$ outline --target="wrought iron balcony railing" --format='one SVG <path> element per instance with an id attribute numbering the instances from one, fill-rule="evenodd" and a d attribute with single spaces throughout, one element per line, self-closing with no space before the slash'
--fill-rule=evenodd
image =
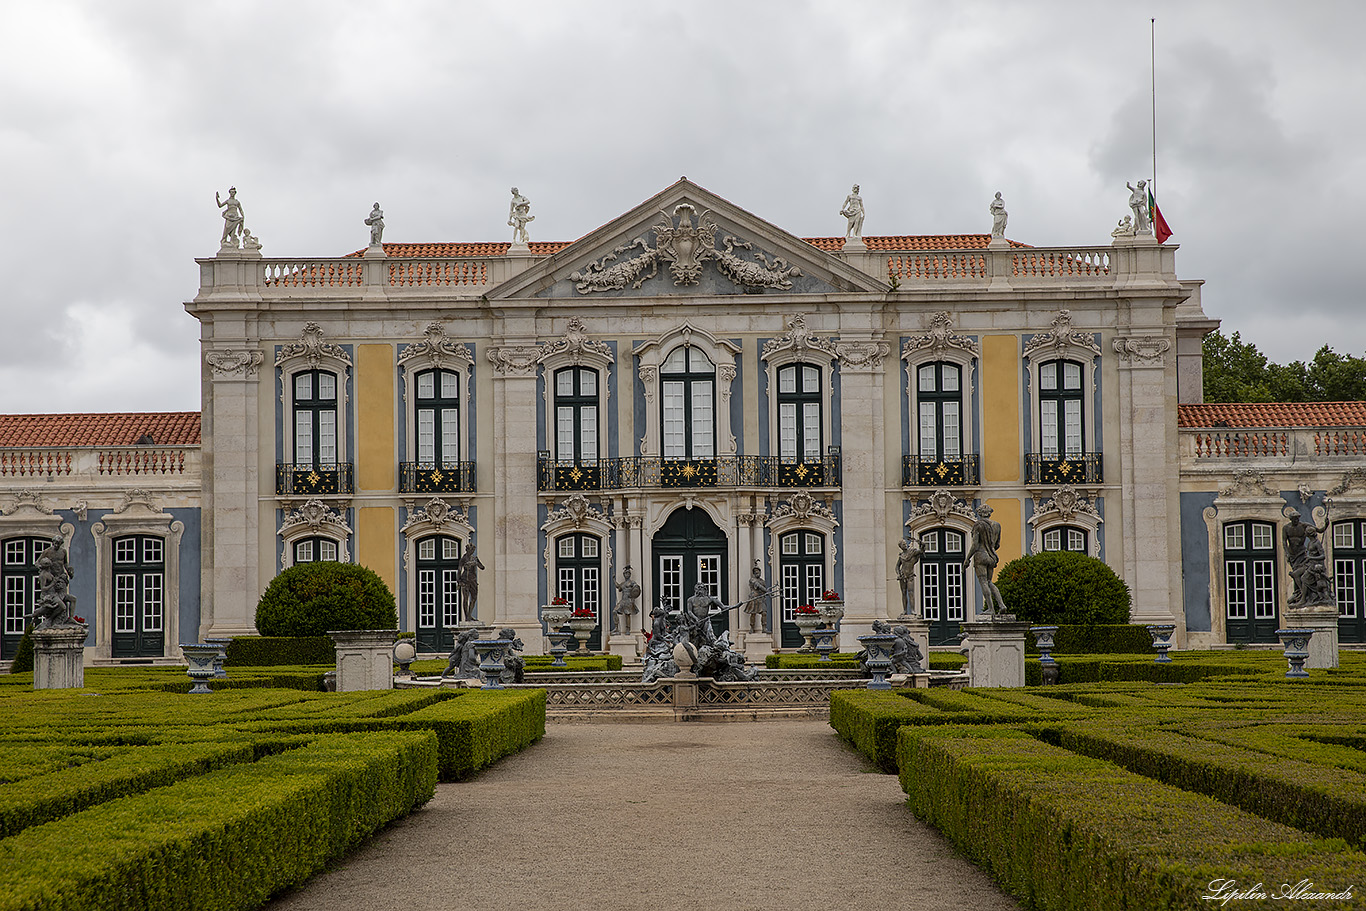
<path id="1" fill-rule="evenodd" d="M 842 483 L 839 447 L 829 447 L 826 455 L 814 460 L 794 461 L 762 456 L 732 456 L 713 459 L 668 459 L 638 456 L 582 461 L 552 459 L 548 451 L 538 452 L 538 491 L 568 491 L 667 488 L 770 488 L 837 487 Z"/>
<path id="2" fill-rule="evenodd" d="M 1045 454 L 1033 453 L 1026 454 L 1026 484 L 1035 484 L 1101 483 L 1103 479 L 1102 472 L 1102 452 L 1089 452 L 1065 458 L 1055 454 Z"/>
<path id="3" fill-rule="evenodd" d="M 978 483 L 978 458 L 976 454 L 967 454 L 952 458 L 940 458 L 910 455 L 903 457 L 903 486 L 939 487 L 972 486 Z"/>
<path id="4" fill-rule="evenodd" d="M 476 488 L 476 463 L 472 461 L 454 462 L 400 462 L 400 493 L 446 493 L 473 492 Z"/>
<path id="5" fill-rule="evenodd" d="M 277 463 L 276 484 L 276 494 L 284 496 L 354 494 L 353 464 L 349 463 L 308 464 L 304 463 Z"/>

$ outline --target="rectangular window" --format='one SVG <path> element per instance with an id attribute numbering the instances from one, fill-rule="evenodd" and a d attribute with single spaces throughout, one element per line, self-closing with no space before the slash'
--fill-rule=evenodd
<path id="1" fill-rule="evenodd" d="M 1041 432 L 1042 454 L 1045 459 L 1058 459 L 1058 402 L 1054 400 L 1045 400 L 1040 403 L 1041 407 Z"/>
<path id="2" fill-rule="evenodd" d="M 1253 564 L 1254 615 L 1256 619 L 1267 619 L 1276 617 L 1273 576 L 1274 570 L 1274 562 L 1269 560 L 1255 560 Z"/>
<path id="3" fill-rule="evenodd" d="M 931 364 L 920 367 L 918 373 L 918 387 L 921 392 L 933 392 L 937 391 L 935 366 Z"/>
<path id="4" fill-rule="evenodd" d="M 312 541 L 303 541 L 296 544 L 295 551 L 295 562 L 298 563 L 314 562 L 314 550 Z"/>
<path id="5" fill-rule="evenodd" d="M 1357 617 L 1356 572 L 1357 561 L 1349 559 L 1336 559 L 1334 563 L 1335 567 L 1335 585 L 1340 617 Z"/>
<path id="6" fill-rule="evenodd" d="M 443 399 L 452 400 L 458 398 L 458 374 L 450 372 L 443 372 L 441 375 L 441 395 Z"/>
<path id="7" fill-rule="evenodd" d="M 429 372 L 418 375 L 417 379 L 417 395 L 419 399 L 430 399 L 434 397 L 435 386 L 433 373 Z"/>
<path id="8" fill-rule="evenodd" d="M 297 467 L 307 467 L 313 465 L 313 441 L 311 412 L 305 411 L 296 412 L 295 443 L 295 462 Z"/>
<path id="9" fill-rule="evenodd" d="M 431 561 L 435 559 L 435 539 L 428 538 L 418 541 L 418 560 Z"/>
<path id="10" fill-rule="evenodd" d="M 1246 564 L 1241 561 L 1226 563 L 1226 589 L 1227 615 L 1228 619 L 1241 620 L 1246 620 L 1248 615 L 1248 598 L 1246 572 Z"/>
<path id="11" fill-rule="evenodd" d="M 23 633 L 27 611 L 27 606 L 25 598 L 25 576 L 6 576 L 5 580 L 4 603 L 4 633 L 19 635 Z"/>
<path id="12" fill-rule="evenodd" d="M 436 583 L 436 571 L 428 569 L 421 569 L 418 573 L 418 595 L 417 628 L 422 629 L 430 629 L 435 627 Z"/>
<path id="13" fill-rule="evenodd" d="M 1272 526 L 1258 523 L 1252 525 L 1252 548 L 1255 550 L 1270 550 L 1273 546 L 1273 541 Z"/>
<path id="14" fill-rule="evenodd" d="M 307 400 L 312 398 L 312 375 L 306 373 L 296 377 L 295 382 L 295 398 L 298 400 Z"/>
<path id="15" fill-rule="evenodd" d="M 143 542 L 143 562 L 147 564 L 159 564 L 163 562 L 163 555 L 164 543 L 162 539 L 158 538 L 146 538 Z"/>
<path id="16" fill-rule="evenodd" d="M 583 605 L 593 610 L 596 616 L 598 612 L 600 603 L 599 574 L 599 568 L 592 566 L 581 567 L 583 587 Z"/>
<path id="17" fill-rule="evenodd" d="M 338 561 L 338 551 L 336 542 L 329 540 L 321 540 L 319 548 L 319 558 L 321 561 L 334 562 Z"/>
<path id="18" fill-rule="evenodd" d="M 947 460 L 956 460 L 961 458 L 960 407 L 959 403 L 955 401 L 943 402 L 943 458 Z"/>
<path id="19" fill-rule="evenodd" d="M 442 621 L 444 629 L 453 629 L 459 622 L 460 596 L 458 582 L 458 570 L 448 569 L 442 571 Z"/>
<path id="20" fill-rule="evenodd" d="M 599 543 L 596 538 L 588 537 L 584 537 L 581 541 L 582 556 L 585 558 L 597 558 L 599 554 Z"/>
<path id="21" fill-rule="evenodd" d="M 318 413 L 319 421 L 319 431 L 318 460 L 321 466 L 332 467 L 337 464 L 336 433 L 336 413 L 332 410 L 323 410 Z"/>
<path id="22" fill-rule="evenodd" d="M 1040 367 L 1040 388 L 1043 390 L 1055 390 L 1058 388 L 1057 381 L 1057 367 L 1056 363 L 1046 363 Z"/>
<path id="23" fill-rule="evenodd" d="M 598 444 L 597 409 L 591 406 L 584 406 L 579 409 L 582 429 L 582 438 L 580 442 L 581 457 L 585 461 L 595 461 L 598 457 L 597 442 Z"/>
<path id="24" fill-rule="evenodd" d="M 791 622 L 795 615 L 795 608 L 803 603 L 800 599 L 801 595 L 801 566 L 797 564 L 781 564 L 782 602 L 784 620 Z"/>
<path id="25" fill-rule="evenodd" d="M 692 384 L 692 459 L 710 459 L 714 457 L 714 420 L 713 383 L 709 381 L 697 381 Z"/>
<path id="26" fill-rule="evenodd" d="M 1244 527 L 1240 524 L 1238 525 L 1233 525 L 1225 527 L 1225 549 L 1230 550 L 1240 551 L 1245 549 Z"/>
<path id="27" fill-rule="evenodd" d="M 662 382 L 663 426 L 663 454 L 665 458 L 686 458 L 686 447 L 684 401 L 684 383 L 675 381 Z"/>
<path id="28" fill-rule="evenodd" d="M 143 576 L 143 632 L 161 632 L 163 623 L 163 576 L 159 573 L 149 573 Z"/>
<path id="29" fill-rule="evenodd" d="M 1085 534 L 1079 530 L 1075 529 L 1068 529 L 1068 549 L 1073 552 L 1084 553 L 1086 548 L 1085 541 Z"/>
<path id="30" fill-rule="evenodd" d="M 795 370 L 791 369 L 779 370 L 779 393 L 796 393 L 796 381 Z"/>
<path id="31" fill-rule="evenodd" d="M 806 555 L 819 555 L 823 554 L 823 539 L 821 535 L 809 533 L 804 534 Z"/>
<path id="32" fill-rule="evenodd" d="M 567 602 L 567 606 L 572 610 L 578 606 L 576 595 L 576 575 L 574 567 L 558 567 L 558 595 Z"/>
<path id="33" fill-rule="evenodd" d="M 557 545 L 559 557 L 568 559 L 572 559 L 575 555 L 574 537 L 570 536 L 566 536 L 559 539 Z"/>
<path id="34" fill-rule="evenodd" d="M 13 566 L 16 565 L 22 566 L 27 564 L 27 551 L 26 542 L 22 540 L 12 540 L 5 542 L 5 564 Z"/>
<path id="35" fill-rule="evenodd" d="M 923 616 L 928 621 L 940 621 L 940 563 L 921 563 L 921 596 Z"/>
<path id="36" fill-rule="evenodd" d="M 332 374 L 326 373 L 320 373 L 318 387 L 318 399 L 328 401 L 335 400 L 336 396 L 335 386 L 337 381 Z"/>
<path id="37" fill-rule="evenodd" d="M 678 555 L 660 555 L 660 585 L 661 597 L 670 609 L 683 609 L 682 557 Z"/>
<path id="38" fill-rule="evenodd" d="M 797 535 L 789 535 L 782 538 L 781 547 L 782 554 L 787 555 L 797 555 L 799 552 L 799 540 Z"/>
<path id="39" fill-rule="evenodd" d="M 460 559 L 460 542 L 454 539 L 444 538 L 442 542 L 443 559 L 448 561 Z"/>
<path id="40" fill-rule="evenodd" d="M 820 376 L 818 368 L 811 366 L 803 366 L 802 371 L 802 389 L 803 393 L 820 393 Z"/>
<path id="41" fill-rule="evenodd" d="M 780 403 L 779 414 L 780 458 L 784 461 L 796 461 L 796 436 L 797 432 L 796 419 L 796 403 Z"/>
<path id="42" fill-rule="evenodd" d="M 135 633 L 136 587 L 136 576 L 132 574 L 117 574 L 115 578 L 115 601 L 114 605 L 115 621 L 115 633 Z"/>
<path id="43" fill-rule="evenodd" d="M 964 590 L 962 566 L 953 564 L 945 564 L 945 598 L 946 620 L 951 621 L 962 621 L 964 617 Z"/>
<path id="44" fill-rule="evenodd" d="M 1065 430 L 1065 437 L 1064 442 L 1066 458 L 1079 458 L 1083 455 L 1081 420 L 1081 402 L 1076 399 L 1064 400 Z"/>
<path id="45" fill-rule="evenodd" d="M 1333 544 L 1334 548 L 1345 549 L 1355 549 L 1355 525 L 1350 522 L 1344 522 L 1333 525 Z"/>
<path id="46" fill-rule="evenodd" d="M 717 598 L 721 597 L 720 556 L 698 556 L 697 561 L 697 579 L 698 583 L 705 585 L 708 593 Z"/>
<path id="47" fill-rule="evenodd" d="M 935 402 L 921 402 L 919 406 L 920 410 L 919 421 L 919 454 L 922 458 L 931 460 L 939 458 L 937 439 L 937 416 Z"/>
<path id="48" fill-rule="evenodd" d="M 135 563 L 137 560 L 137 542 L 135 538 L 126 538 L 115 541 L 115 563 Z"/>
<path id="49" fill-rule="evenodd" d="M 804 403 L 803 428 L 803 461 L 818 461 L 820 457 L 820 440 L 821 436 L 820 419 L 820 403 Z"/>
<path id="50" fill-rule="evenodd" d="M 459 452 L 458 412 L 453 409 L 444 409 L 441 414 L 441 460 L 443 464 L 458 462 Z"/>
<path id="51" fill-rule="evenodd" d="M 820 603 L 824 585 L 823 565 L 808 562 L 805 566 L 805 603 L 816 605 Z"/>

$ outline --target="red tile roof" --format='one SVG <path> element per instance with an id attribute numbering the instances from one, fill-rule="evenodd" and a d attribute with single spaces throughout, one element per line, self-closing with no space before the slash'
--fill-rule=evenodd
<path id="1" fill-rule="evenodd" d="M 387 256 L 398 258 L 457 258 L 506 256 L 511 245 L 507 242 L 441 242 L 437 243 L 383 243 L 383 248 Z M 863 238 L 869 251 L 893 251 L 987 249 L 991 238 L 987 233 L 966 235 L 880 236 Z M 529 246 L 532 256 L 550 256 L 570 245 L 573 241 L 531 242 Z M 845 237 L 816 237 L 803 239 L 808 243 L 825 252 L 838 252 L 843 248 Z M 362 249 L 345 255 L 349 257 L 360 257 L 366 252 Z M 1011 248 L 1027 248 L 1026 244 L 1010 241 Z"/>
<path id="2" fill-rule="evenodd" d="M 1178 405 L 1178 427 L 1187 428 L 1319 427 L 1366 426 L 1366 402 L 1350 401 L 1346 402 L 1191 404 Z"/>
<path id="3" fill-rule="evenodd" d="M 196 446 L 200 444 L 200 412 L 155 412 L 151 413 L 107 413 L 0 415 L 0 447 L 96 447 L 137 445 L 140 438 L 150 437 L 152 444 L 164 446 Z"/>

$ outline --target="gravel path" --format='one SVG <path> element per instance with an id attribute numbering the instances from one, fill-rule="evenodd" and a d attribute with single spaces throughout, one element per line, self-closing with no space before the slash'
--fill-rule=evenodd
<path id="1" fill-rule="evenodd" d="M 769 721 L 756 723 L 550 724 L 544 741 L 487 769 L 471 782 L 439 786 L 432 801 L 299 890 L 267 904 L 268 911 L 508 911 L 515 908 L 566 911 L 713 909 L 728 911 L 943 909 L 987 911 L 1020 907 L 935 832 L 912 817 L 895 776 L 878 774 L 822 721 Z"/>

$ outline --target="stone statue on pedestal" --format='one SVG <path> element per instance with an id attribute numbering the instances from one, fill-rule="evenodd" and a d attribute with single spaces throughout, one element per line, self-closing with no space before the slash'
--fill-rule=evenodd
<path id="1" fill-rule="evenodd" d="M 989 211 L 992 216 L 991 238 L 1004 238 L 1008 215 L 1005 208 L 1001 192 L 998 191 L 989 206 Z"/>
<path id="2" fill-rule="evenodd" d="M 863 202 L 859 193 L 859 185 L 853 185 L 851 192 L 846 198 L 839 214 L 847 218 L 846 241 L 851 240 L 861 241 L 865 211 Z"/>
<path id="3" fill-rule="evenodd" d="M 620 594 L 618 602 L 614 610 L 614 614 L 619 620 L 618 626 L 620 632 L 627 633 L 631 631 L 632 617 L 639 612 L 637 601 L 642 592 L 640 584 L 632 578 L 632 569 L 629 565 L 623 568 L 622 579 L 614 585 Z"/>
<path id="4" fill-rule="evenodd" d="M 218 207 L 223 210 L 221 214 L 224 220 L 224 228 L 220 244 L 225 247 L 237 248 L 240 240 L 245 232 L 243 207 L 236 197 L 236 187 L 230 187 L 227 200 L 222 199 L 220 195 L 216 190 L 215 197 Z"/>
<path id="5" fill-rule="evenodd" d="M 903 618 L 920 619 L 919 606 L 915 599 L 914 587 L 917 564 L 923 552 L 923 547 L 918 535 L 910 535 L 899 543 L 900 551 L 896 564 L 896 573 L 900 587 Z"/>
<path id="6" fill-rule="evenodd" d="M 970 544 L 964 558 L 963 566 L 973 565 L 976 578 L 983 597 L 983 611 L 990 622 L 1006 618 L 1006 607 L 999 591 L 992 578 L 999 562 L 998 550 L 1001 538 L 1001 524 L 990 519 L 993 511 L 990 506 L 983 504 L 976 509 L 977 519 L 972 528 Z"/>
<path id="7" fill-rule="evenodd" d="M 1131 190 L 1129 205 L 1133 213 L 1133 222 L 1135 233 L 1140 235 L 1151 234 L 1152 230 L 1146 186 L 1147 180 L 1139 180 L 1137 187 L 1126 182 L 1126 186 Z"/>
<path id="8" fill-rule="evenodd" d="M 384 217 L 379 203 L 375 202 L 370 214 L 364 219 L 364 223 L 370 228 L 370 247 L 382 247 L 382 236 L 384 228 Z"/>
<path id="9" fill-rule="evenodd" d="M 1303 606 L 1336 603 L 1332 581 L 1326 565 L 1326 557 L 1320 536 L 1327 531 L 1329 525 L 1326 510 L 1322 526 L 1304 523 L 1297 511 L 1287 508 L 1285 513 L 1289 521 L 1282 532 L 1286 556 L 1295 590 L 1288 602 L 1288 606 Z"/>
<path id="10" fill-rule="evenodd" d="M 69 591 L 69 584 L 75 573 L 70 565 L 65 538 L 60 534 L 54 534 L 48 545 L 38 556 L 35 562 L 38 573 L 39 592 L 32 616 L 38 623 L 36 628 L 40 630 L 58 627 L 81 626 L 74 618 L 76 599 Z"/>
<path id="11" fill-rule="evenodd" d="M 768 587 L 763 578 L 762 573 L 761 561 L 756 559 L 752 568 L 751 575 L 748 581 L 749 597 L 745 604 L 745 612 L 749 618 L 749 632 L 756 632 L 756 623 L 761 624 L 763 633 L 769 633 L 769 610 L 772 590 Z"/>
<path id="12" fill-rule="evenodd" d="M 459 589 L 463 618 L 470 619 L 477 617 L 478 576 L 477 571 L 485 568 L 476 555 L 474 541 L 468 541 L 457 566 L 457 585 Z"/>
<path id="13" fill-rule="evenodd" d="M 525 226 L 536 217 L 529 214 L 529 201 L 519 193 L 518 187 L 511 188 L 512 197 L 509 214 L 508 225 L 514 228 L 513 245 L 529 245 L 529 235 Z"/>
<path id="14" fill-rule="evenodd" d="M 479 679 L 479 660 L 473 645 L 474 639 L 478 638 L 479 631 L 476 627 L 460 631 L 455 641 L 454 647 L 449 657 L 448 664 L 441 676 L 459 679 Z"/>

